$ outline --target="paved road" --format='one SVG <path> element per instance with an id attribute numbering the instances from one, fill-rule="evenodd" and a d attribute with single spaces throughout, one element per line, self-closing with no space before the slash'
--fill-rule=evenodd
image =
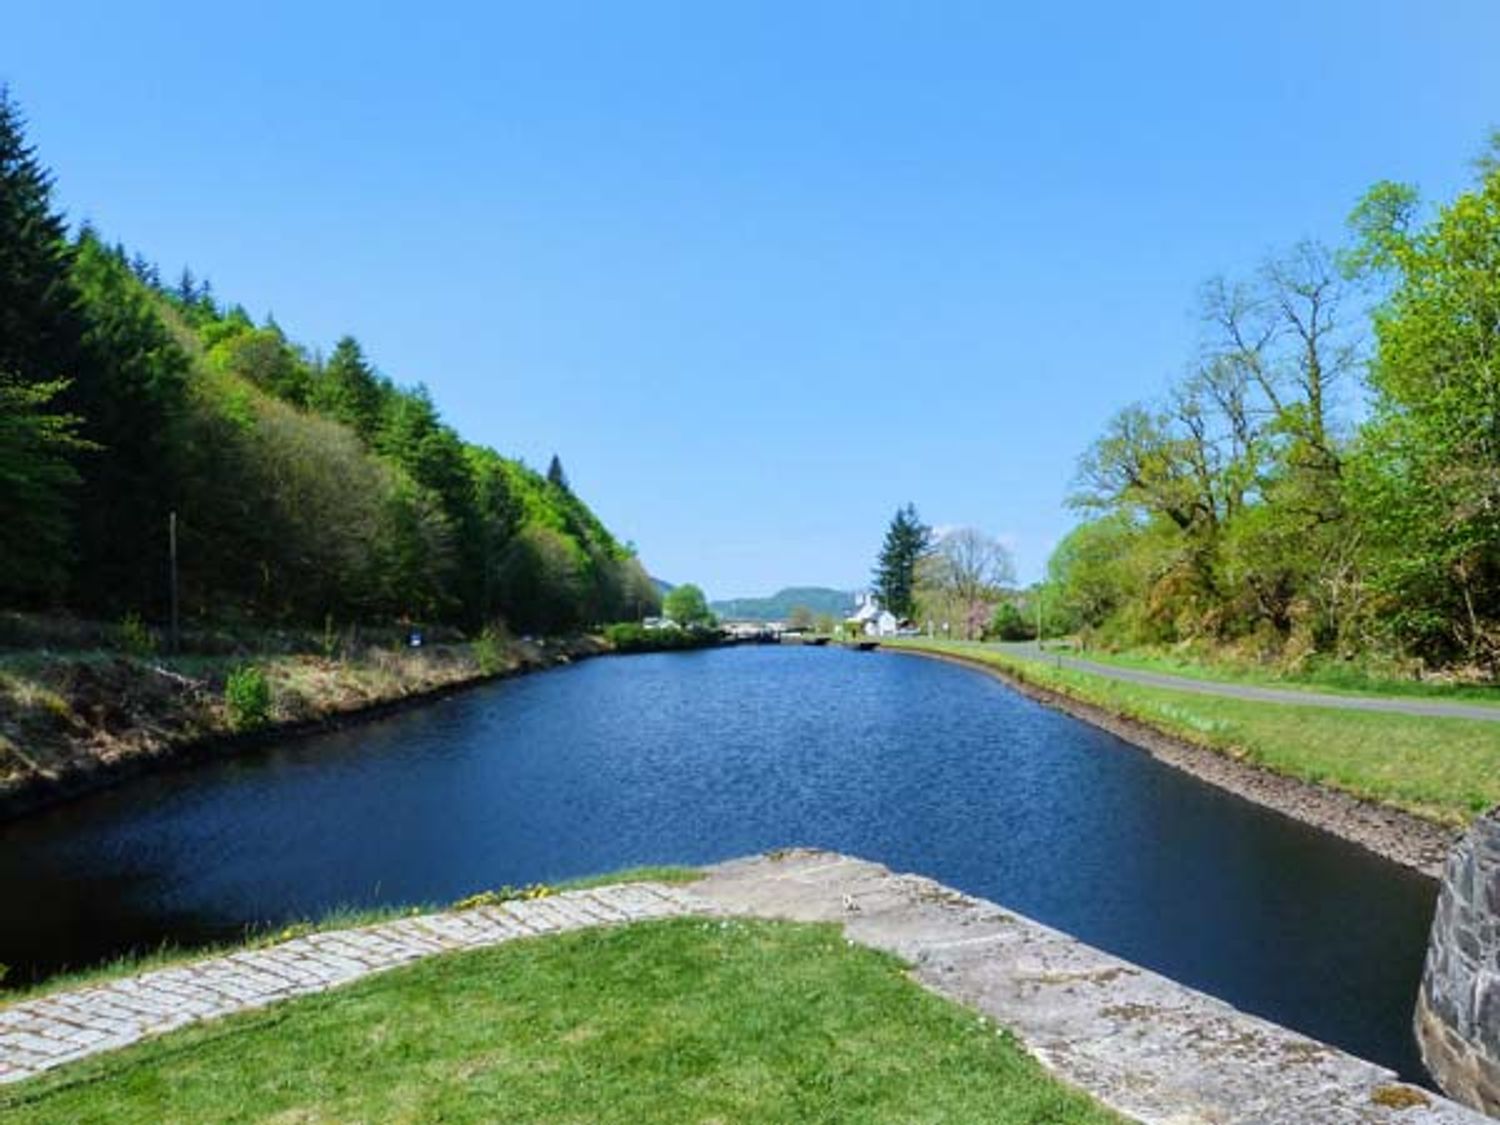
<path id="1" fill-rule="evenodd" d="M 1473 719 L 1500 723 L 1500 707 L 1415 697 L 1358 696 L 1202 680 L 1162 673 L 1120 667 L 1070 656 L 1050 650 L 1041 651 L 1035 642 L 1020 644 L 997 644 L 988 646 L 1011 655 L 1140 685 L 1228 698 L 1359 711 L 1405 714 L 1423 717 Z"/>

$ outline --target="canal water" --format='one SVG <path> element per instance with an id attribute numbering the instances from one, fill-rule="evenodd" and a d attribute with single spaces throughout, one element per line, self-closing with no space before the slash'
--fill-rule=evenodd
<path id="1" fill-rule="evenodd" d="M 993 900 L 1251 1011 L 1420 1078 L 1410 1022 L 1436 889 L 1430 882 L 1343 842 L 1204 785 L 1099 730 L 1033 703 L 979 672 L 910 656 L 810 648 L 754 647 L 604 659 L 485 687 L 383 720 L 153 777 L 0 827 L 0 962 L 11 966 L 10 984 L 158 945 L 212 942 L 345 906 L 449 902 L 484 888 L 557 880 L 639 864 L 700 863 L 797 844 L 831 848 L 921 873 Z"/>

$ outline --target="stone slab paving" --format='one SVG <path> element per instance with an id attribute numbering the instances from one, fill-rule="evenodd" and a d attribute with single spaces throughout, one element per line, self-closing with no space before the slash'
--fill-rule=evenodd
<path id="1" fill-rule="evenodd" d="M 588 927 L 715 912 L 715 906 L 676 887 L 658 883 L 624 884 L 487 907 L 408 917 L 360 928 L 312 934 L 267 947 L 148 972 L 132 977 L 67 991 L 0 1008 L 0 1083 L 20 1081 L 64 1064 L 190 1024 L 321 991 L 436 954 L 496 945 L 515 939 Z"/>
<path id="2" fill-rule="evenodd" d="M 960 894 L 926 878 L 895 874 L 879 865 L 830 853 L 797 851 L 719 865 L 693 886 L 694 893 L 731 912 L 801 921 L 841 921 L 850 940 L 900 956 L 914 965 L 914 975 L 925 987 L 982 1012 L 1015 1035 L 1049 1070 L 1131 1118 L 1160 1125 L 1307 1125 L 1311 1123 L 1380 1123 L 1392 1125 L 1495 1125 L 1491 1120 L 1436 1096 L 1400 1084 L 1389 1070 L 1265 1021 L 986 901 Z M 1375 1101 L 1399 1091 L 1421 1102 L 1400 1110 Z"/>
<path id="3" fill-rule="evenodd" d="M 357 929 L 329 932 L 0 1008 L 0 1082 L 22 1080 L 68 1062 L 196 1022 L 315 992 L 432 955 L 585 927 L 691 915 L 740 915 L 842 923 L 850 940 L 896 954 L 913 964 L 915 978 L 930 990 L 976 1009 L 1009 1031 L 1051 1071 L 1125 1115 L 1153 1125 L 1308 1125 L 1327 1122 L 1374 1125 L 1494 1125 L 1488 1118 L 1398 1082 L 1386 1069 L 1260 1019 L 983 900 L 966 896 L 932 881 L 833 853 L 799 850 L 719 864 L 689 888 L 651 883 L 624 884 L 492 907 L 411 917 Z M 1396 1109 L 1375 1100 L 1400 1090 L 1420 1101 Z"/>

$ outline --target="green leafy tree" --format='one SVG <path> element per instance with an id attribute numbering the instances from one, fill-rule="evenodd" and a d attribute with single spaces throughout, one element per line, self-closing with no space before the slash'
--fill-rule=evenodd
<path id="1" fill-rule="evenodd" d="M 1415 194 L 1392 184 L 1376 187 L 1356 213 L 1363 262 L 1388 280 L 1390 291 L 1375 316 L 1377 352 L 1369 377 L 1375 395 L 1373 420 L 1362 433 L 1353 490 L 1374 544 L 1373 579 L 1387 597 L 1386 614 L 1409 643 L 1428 656 L 1456 655 L 1494 668 L 1500 664 L 1500 350 L 1500 170 L 1490 164 L 1476 187 L 1440 209 L 1426 225 L 1414 225 Z"/>
<path id="2" fill-rule="evenodd" d="M 313 374 L 306 360 L 289 343 L 279 327 L 272 322 L 261 328 L 253 328 L 228 335 L 209 350 L 209 362 L 219 368 L 238 374 L 282 399 L 300 406 L 307 405 L 312 392 Z"/>
<path id="3" fill-rule="evenodd" d="M 716 621 L 702 589 L 694 584 L 689 583 L 674 587 L 663 599 L 663 611 L 669 619 L 685 627 L 712 627 Z"/>
<path id="4" fill-rule="evenodd" d="M 891 522 L 878 558 L 873 578 L 873 588 L 882 605 L 899 619 L 910 619 L 915 613 L 915 596 L 918 564 L 931 550 L 932 538 L 930 529 L 921 521 L 913 504 L 909 503 L 897 511 Z"/>
<path id="5" fill-rule="evenodd" d="M 918 602 L 927 608 L 927 615 L 937 617 L 960 629 L 966 639 L 976 639 L 983 631 L 991 615 L 991 608 L 1015 580 L 1014 566 L 1009 550 L 997 540 L 973 528 L 959 528 L 946 533 L 938 539 L 931 553 L 923 559 L 918 572 Z"/>
<path id="6" fill-rule="evenodd" d="M 1004 601 L 996 606 L 985 631 L 986 636 L 1009 642 L 1033 639 L 1036 635 L 1035 625 L 1033 621 L 1028 621 L 1016 604 L 1011 601 Z"/>
<path id="7" fill-rule="evenodd" d="M 516 630 L 531 633 L 556 634 L 573 630 L 583 624 L 583 608 L 585 593 L 584 556 L 577 544 L 559 532 L 540 526 L 531 526 L 519 533 L 508 546 L 501 564 L 502 594 L 508 619 Z"/>
<path id="8" fill-rule="evenodd" d="M 74 454 L 90 447 L 77 436 L 78 418 L 54 410 L 52 403 L 66 387 L 62 382 L 27 384 L 0 372 L 0 600 L 31 600 L 61 592 L 63 572 L 59 564 L 70 556 L 72 494 L 79 478 L 71 462 Z"/>

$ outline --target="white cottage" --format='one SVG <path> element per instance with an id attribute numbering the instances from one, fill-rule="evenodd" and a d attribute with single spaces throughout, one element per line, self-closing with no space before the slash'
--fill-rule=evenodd
<path id="1" fill-rule="evenodd" d="M 890 636 L 896 633 L 900 624 L 898 620 L 890 611 L 883 608 L 873 593 L 866 592 L 859 595 L 857 608 L 854 614 L 848 619 L 848 623 L 857 627 L 865 636 Z"/>

